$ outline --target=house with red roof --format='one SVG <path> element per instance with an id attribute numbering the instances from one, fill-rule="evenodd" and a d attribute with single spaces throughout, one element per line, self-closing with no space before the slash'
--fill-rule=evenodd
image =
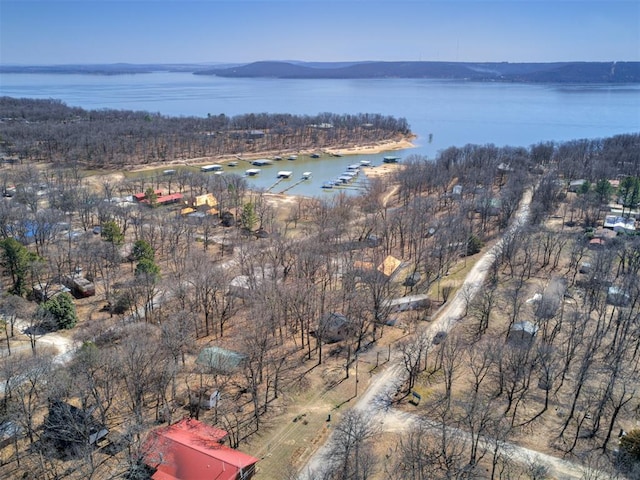
<path id="1" fill-rule="evenodd" d="M 151 478 L 157 480 L 249 480 L 255 473 L 255 465 L 258 459 L 223 444 L 228 435 L 227 432 L 194 419 L 184 419 L 174 424 L 154 430 L 150 435 L 145 444 L 145 464 L 156 471 Z"/>
<path id="2" fill-rule="evenodd" d="M 132 195 L 133 199 L 138 202 L 141 202 L 146 199 L 146 192 L 140 192 L 142 193 L 137 193 Z M 157 189 L 153 191 L 157 197 L 158 196 L 162 195 L 162 191 Z"/>

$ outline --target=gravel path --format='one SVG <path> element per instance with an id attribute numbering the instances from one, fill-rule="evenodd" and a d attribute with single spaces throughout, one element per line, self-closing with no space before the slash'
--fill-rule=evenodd
<path id="1" fill-rule="evenodd" d="M 359 399 L 353 408 L 362 411 L 379 423 L 382 431 L 398 433 L 406 431 L 418 422 L 422 422 L 428 427 L 435 430 L 443 427 L 436 423 L 422 419 L 416 415 L 391 408 L 391 400 L 404 381 L 406 374 L 400 362 L 399 354 L 392 357 L 387 367 L 372 378 L 369 388 Z M 475 295 L 482 285 L 491 266 L 503 243 L 502 238 L 485 253 L 469 272 L 465 279 L 463 286 L 441 311 L 428 327 L 431 336 L 440 331 L 448 332 L 464 314 L 467 300 Z M 507 442 L 502 449 L 512 458 L 520 463 L 529 464 L 534 463 L 546 466 L 553 477 L 559 480 L 575 480 L 585 478 L 586 468 L 568 461 Z M 299 475 L 299 480 L 314 480 L 324 463 L 324 457 L 331 447 L 332 435 L 311 457 Z M 510 235 L 525 225 L 528 220 L 532 191 L 528 189 L 524 195 L 514 221 L 503 237 Z M 458 429 L 450 429 L 463 437 L 470 435 Z M 608 478 L 604 475 L 597 478 Z"/>

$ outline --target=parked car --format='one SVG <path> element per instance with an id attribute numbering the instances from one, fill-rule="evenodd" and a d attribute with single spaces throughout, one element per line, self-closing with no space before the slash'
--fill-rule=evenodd
<path id="1" fill-rule="evenodd" d="M 435 335 L 432 342 L 434 345 L 438 345 L 446 338 L 447 334 L 448 333 L 444 331 L 440 331 L 435 334 Z"/>

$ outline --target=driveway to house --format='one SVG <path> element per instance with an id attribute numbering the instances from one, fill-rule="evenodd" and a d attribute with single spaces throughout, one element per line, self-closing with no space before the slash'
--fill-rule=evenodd
<path id="1" fill-rule="evenodd" d="M 399 354 L 395 354 L 385 369 L 372 378 L 368 389 L 358 400 L 353 408 L 363 412 L 380 425 L 381 430 L 395 433 L 407 431 L 419 422 L 435 432 L 443 427 L 435 422 L 422 419 L 416 415 L 391 408 L 393 396 L 403 384 L 406 376 Z M 497 255 L 499 255 L 505 238 L 512 235 L 528 223 L 529 209 L 533 191 L 529 188 L 524 194 L 512 225 L 505 232 L 502 238 L 491 247 L 479 260 L 468 273 L 462 286 L 427 328 L 432 338 L 438 332 L 449 332 L 465 313 L 467 303 L 480 289 Z M 583 478 L 587 470 L 578 464 L 567 461 L 511 443 L 505 442 L 502 447 L 502 452 L 519 463 L 543 465 L 549 469 L 549 474 L 559 479 L 570 480 Z M 299 474 L 299 480 L 313 480 L 318 477 L 333 442 L 333 434 L 327 440 L 310 458 Z M 469 437 L 469 433 L 451 427 L 450 431 L 463 438 Z"/>
<path id="2" fill-rule="evenodd" d="M 62 364 L 67 363 L 70 359 L 75 347 L 75 342 L 66 336 L 54 331 L 55 332 L 43 332 L 35 336 L 36 340 L 36 350 L 43 346 L 47 346 L 52 347 L 55 352 L 55 362 Z M 28 337 L 27 332 L 29 328 L 34 328 L 22 319 L 16 319 L 15 328 L 21 333 Z M 20 345 L 15 345 L 11 347 L 11 354 L 31 350 L 31 343 L 23 343 Z M 6 344 L 5 349 L 6 352 Z"/>

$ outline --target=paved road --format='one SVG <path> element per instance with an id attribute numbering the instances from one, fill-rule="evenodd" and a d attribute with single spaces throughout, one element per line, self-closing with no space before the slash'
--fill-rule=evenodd
<path id="1" fill-rule="evenodd" d="M 367 390 L 359 399 L 353 408 L 366 413 L 379 423 L 383 431 L 392 432 L 400 432 L 405 431 L 418 422 L 422 422 L 430 428 L 442 428 L 435 423 L 424 420 L 415 415 L 391 408 L 391 398 L 404 381 L 406 373 L 400 362 L 399 354 L 392 357 L 386 369 L 373 377 Z M 482 285 L 493 262 L 502 247 L 503 239 L 501 239 L 485 253 L 469 272 L 462 287 L 440 312 L 428 328 L 431 336 L 440 331 L 448 332 L 464 314 L 467 300 L 476 294 Z M 572 480 L 584 478 L 585 470 L 582 466 L 539 452 L 510 443 L 505 443 L 502 451 L 520 463 L 535 462 L 548 468 L 551 475 L 560 480 Z M 314 480 L 324 463 L 324 458 L 331 447 L 332 435 L 311 457 L 299 474 L 299 480 Z M 528 221 L 532 190 L 526 190 L 513 223 L 505 233 L 503 238 L 511 235 L 524 226 Z M 469 436 L 466 432 L 452 428 L 458 436 Z"/>

